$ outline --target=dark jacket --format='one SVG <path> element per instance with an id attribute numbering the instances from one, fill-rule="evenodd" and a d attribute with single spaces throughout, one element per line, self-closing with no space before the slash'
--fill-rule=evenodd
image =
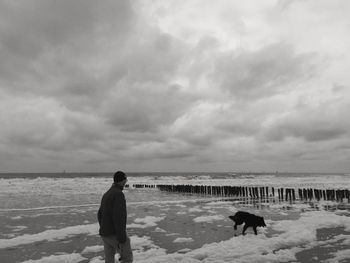
<path id="1" fill-rule="evenodd" d="M 98 221 L 100 226 L 99 233 L 102 236 L 108 236 L 115 235 L 120 243 L 124 243 L 126 240 L 126 223 L 127 219 L 126 202 L 125 197 L 121 189 L 117 186 L 113 184 L 111 188 L 104 194 L 102 198 L 100 207 L 98 211 Z"/>

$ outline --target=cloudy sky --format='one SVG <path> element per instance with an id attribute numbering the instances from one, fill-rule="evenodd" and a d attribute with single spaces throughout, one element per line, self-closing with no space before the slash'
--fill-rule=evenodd
<path id="1" fill-rule="evenodd" d="M 102 0 L 30 0 L 24 1 L 0 0 L 0 172 L 112 171 L 119 169 L 130 171 L 322 171 L 349 172 L 350 168 L 350 1 L 344 0 L 185 0 Z"/>

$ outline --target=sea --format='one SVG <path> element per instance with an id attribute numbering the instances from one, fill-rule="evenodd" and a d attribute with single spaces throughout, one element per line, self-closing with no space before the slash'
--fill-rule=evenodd
<path id="1" fill-rule="evenodd" d="M 160 191 L 157 185 L 187 185 L 220 186 L 289 188 L 293 189 L 350 190 L 350 175 L 346 173 L 279 173 L 224 172 L 216 173 L 199 172 L 179 173 L 128 173 L 128 186 L 124 191 L 127 200 L 128 216 L 128 233 L 131 239 L 135 262 L 312 262 L 350 262 L 350 201 L 346 198 L 339 200 L 312 199 L 304 200 L 282 200 L 276 195 L 258 199 L 247 196 L 226 196 L 210 194 Z M 103 245 L 98 234 L 98 226 L 96 214 L 103 194 L 112 184 L 113 173 L 77 173 L 64 172 L 60 173 L 0 173 L 0 262 L 8 263 L 17 262 L 80 262 L 99 263 L 104 262 Z M 258 229 L 258 235 L 254 235 L 253 231 L 248 229 L 247 235 L 241 235 L 242 227 L 235 231 L 228 217 L 238 211 L 246 211 L 264 217 L 267 227 Z"/>

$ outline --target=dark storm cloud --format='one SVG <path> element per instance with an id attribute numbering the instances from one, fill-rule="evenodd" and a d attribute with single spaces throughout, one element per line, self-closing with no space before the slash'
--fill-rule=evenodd
<path id="1" fill-rule="evenodd" d="M 13 110 L 2 116 L 0 119 L 2 126 L 0 130 L 3 138 L 2 143 L 7 144 L 9 148 L 18 146 L 24 149 L 32 150 L 41 149 L 49 151 L 59 151 L 89 147 L 93 145 L 96 141 L 100 140 L 104 133 L 99 132 L 102 126 L 98 119 L 93 114 L 77 113 L 72 113 L 66 109 L 40 99 L 31 100 L 25 99 L 21 99 L 16 102 L 12 101 L 3 103 L 2 108 L 13 107 Z"/>
<path id="2" fill-rule="evenodd" d="M 152 29 L 147 34 L 147 38 L 130 43 L 123 60 L 127 66 L 127 70 L 113 86 L 109 89 L 108 96 L 105 97 L 101 108 L 101 114 L 106 117 L 107 121 L 117 128 L 123 131 L 134 132 L 141 132 L 156 131 L 161 125 L 169 125 L 188 110 L 196 99 L 196 95 L 192 94 L 183 87 L 177 83 L 177 77 L 180 71 L 187 53 L 183 44 L 174 38 L 166 34 L 162 34 L 158 30 Z"/>
<path id="3" fill-rule="evenodd" d="M 237 54 L 233 53 L 229 54 L 225 53 L 216 61 L 216 67 L 214 72 L 215 80 L 219 82 L 219 86 L 237 98 L 258 98 L 267 97 L 283 91 L 286 85 L 296 84 L 301 81 L 304 81 L 313 76 L 315 72 L 315 64 L 316 55 L 312 53 L 296 54 L 292 45 L 281 43 L 270 45 L 253 52 L 244 52 Z"/>
<path id="4" fill-rule="evenodd" d="M 283 140 L 287 137 L 296 137 L 304 139 L 306 141 L 322 141 L 338 139 L 347 134 L 347 132 L 344 128 L 340 127 L 333 127 L 334 123 L 328 121 L 310 120 L 300 120 L 300 122 L 292 123 L 294 122 L 288 122 L 288 124 L 282 124 L 276 127 L 271 131 L 270 130 L 269 139 L 276 140 L 278 141 Z"/>
<path id="5" fill-rule="evenodd" d="M 26 89 L 30 86 L 31 92 L 41 91 L 42 87 L 35 85 L 31 86 L 21 83 L 36 77 L 44 80 L 48 78 L 46 74 L 58 73 L 65 70 L 63 68 L 70 65 L 77 66 L 75 59 L 84 59 L 94 52 L 99 52 L 99 48 L 103 48 L 105 42 L 110 36 L 122 38 L 130 28 L 132 21 L 132 9 L 128 1 L 70 1 L 64 0 L 60 1 L 44 0 L 19 2 L 3 0 L 0 4 L 0 74 L 3 86 L 12 89 Z"/>
<path id="6" fill-rule="evenodd" d="M 282 141 L 289 137 L 299 138 L 308 142 L 324 142 L 334 140 L 340 140 L 350 136 L 349 131 L 350 123 L 347 118 L 350 108 L 350 104 L 343 99 L 331 100 L 332 99 L 313 107 L 308 106 L 296 107 L 294 112 L 290 113 L 282 119 L 276 122 L 264 132 L 268 139 L 274 141 Z"/>
<path id="7" fill-rule="evenodd" d="M 21 158 L 15 152 L 19 149 L 33 157 L 35 152 L 44 158 L 63 160 L 73 152 L 79 153 L 75 158 L 83 160 L 111 160 L 112 156 L 120 160 L 124 155 L 130 158 L 144 156 L 151 158 L 178 158 L 189 155 L 184 149 L 168 143 L 162 134 L 158 134 L 158 129 L 173 122 L 190 108 L 195 96 L 183 91 L 183 87 L 176 83 L 176 76 L 186 51 L 180 41 L 152 27 L 144 25 L 139 28 L 133 23 L 129 7 L 107 10 L 114 13 L 118 25 L 114 27 L 114 17 L 97 13 L 91 22 L 84 11 L 74 19 L 74 7 L 69 16 L 73 29 L 65 28 L 65 22 L 53 21 L 50 15 L 45 16 L 46 26 L 36 20 L 31 21 L 31 16 L 40 20 L 41 13 L 36 14 L 35 6 L 21 7 L 32 11 L 8 29 L 14 37 L 6 37 L 7 41 L 11 40 L 21 42 L 34 50 L 23 49 L 24 54 L 20 54 L 17 48 L 7 44 L 5 54 L 11 62 L 18 58 L 18 63 L 8 70 L 17 74 L 5 75 L 1 86 L 18 97 L 16 103 L 9 101 L 5 108 L 12 107 L 17 111 L 3 116 L 1 133 L 3 137 L 2 150 L 10 147 L 15 151 L 12 158 Z M 20 34 L 25 28 L 35 30 L 36 39 Z M 69 2 L 56 10 L 55 17 L 69 7 Z M 50 9 L 57 7 L 44 5 L 40 8 L 48 13 L 55 11 Z M 87 4 L 87 10 L 97 8 L 94 3 Z M 51 23 L 56 29 L 47 29 Z M 154 148 L 147 147 L 157 141 Z M 5 65 L 7 61 L 2 61 L 0 65 Z M 51 35 L 56 30 L 58 35 Z M 115 4 L 120 7 L 120 3 Z"/>
<path id="8" fill-rule="evenodd" d="M 140 160 L 159 159 L 161 160 L 166 159 L 177 159 L 190 158 L 196 155 L 195 148 L 181 140 L 178 140 L 170 138 L 162 142 L 144 142 L 143 144 L 135 145 L 130 153 L 132 156 Z"/>
<path id="9" fill-rule="evenodd" d="M 129 86 L 117 89 L 110 99 L 105 102 L 103 115 L 107 118 L 108 122 L 117 128 L 123 131 L 136 132 L 142 132 L 155 131 L 162 125 L 168 125 L 175 121 L 180 116 L 186 112 L 192 104 L 195 97 L 181 91 L 181 86 L 176 85 L 164 86 L 159 87 L 150 85 L 144 85 L 140 87 Z"/>
<path id="10" fill-rule="evenodd" d="M 4 26 L 0 27 L 0 62 L 1 87 L 12 92 L 21 92 L 55 98 L 65 106 L 74 111 L 97 111 L 102 102 L 110 97 L 110 91 L 119 86 L 121 81 L 128 87 L 130 92 L 127 96 L 137 96 L 138 89 L 137 84 L 150 82 L 167 87 L 176 83 L 171 82 L 185 56 L 185 46 L 178 40 L 165 33 L 160 32 L 156 27 L 147 26 L 141 23 L 134 16 L 134 11 L 129 1 L 104 1 L 100 2 L 92 1 L 29 1 L 24 4 L 8 1 L 3 3 L 1 22 Z M 139 102 L 141 108 L 144 100 Z"/>
<path id="11" fill-rule="evenodd" d="M 9 1 L 1 0 L 1 17 L 2 23 L 1 32 L 3 48 L 9 53 L 13 53 L 25 58 L 28 57 L 34 57 L 45 48 L 67 46 L 72 44 L 76 51 L 85 47 L 92 43 L 97 44 L 101 39 L 92 37 L 102 37 L 107 33 L 122 34 L 128 31 L 131 22 L 132 14 L 132 10 L 129 1 L 125 0 L 115 1 L 105 0 L 103 1 L 83 0 L 74 1 L 64 0 L 59 1 L 49 0 Z M 77 43 L 73 44 L 73 40 L 84 40 L 89 41 L 80 47 Z"/>
<path id="12" fill-rule="evenodd" d="M 187 52 L 182 42 L 165 33 L 160 32 L 157 28 L 143 24 L 138 24 L 130 5 L 127 1 L 84 1 L 79 3 L 68 1 L 31 1 L 25 4 L 19 4 L 12 2 L 2 2 L 2 26 L 0 30 L 1 42 L 0 83 L 2 90 L 13 94 L 18 98 L 14 101 L 9 100 L 4 109 L 10 106 L 16 110 L 1 117 L 2 150 L 9 148 L 37 151 L 49 158 L 55 158 L 49 153 L 67 153 L 71 151 L 83 151 L 81 158 L 90 152 L 90 159 L 99 156 L 106 157 L 124 154 L 129 157 L 142 155 L 142 150 L 134 145 L 148 145 L 148 142 L 163 141 L 158 146 L 147 151 L 149 157 L 170 158 L 185 154 L 173 146 L 168 148 L 160 145 L 167 145 L 162 135 L 157 134 L 158 129 L 173 122 L 188 110 L 195 96 L 186 92 L 176 82 L 177 73 Z"/>

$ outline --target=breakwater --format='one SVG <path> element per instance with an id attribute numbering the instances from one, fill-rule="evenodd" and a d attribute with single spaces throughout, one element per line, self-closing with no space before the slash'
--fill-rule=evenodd
<path id="1" fill-rule="evenodd" d="M 200 185 L 185 185 L 181 184 L 177 185 L 165 184 L 133 184 L 132 188 L 155 188 L 161 191 L 206 195 L 226 197 L 236 197 L 260 199 L 271 198 L 277 198 L 282 201 L 309 200 L 321 200 L 341 202 L 345 201 L 350 202 L 350 191 L 347 189 L 325 189 L 303 188 L 283 188 L 263 186 L 222 186 Z"/>

